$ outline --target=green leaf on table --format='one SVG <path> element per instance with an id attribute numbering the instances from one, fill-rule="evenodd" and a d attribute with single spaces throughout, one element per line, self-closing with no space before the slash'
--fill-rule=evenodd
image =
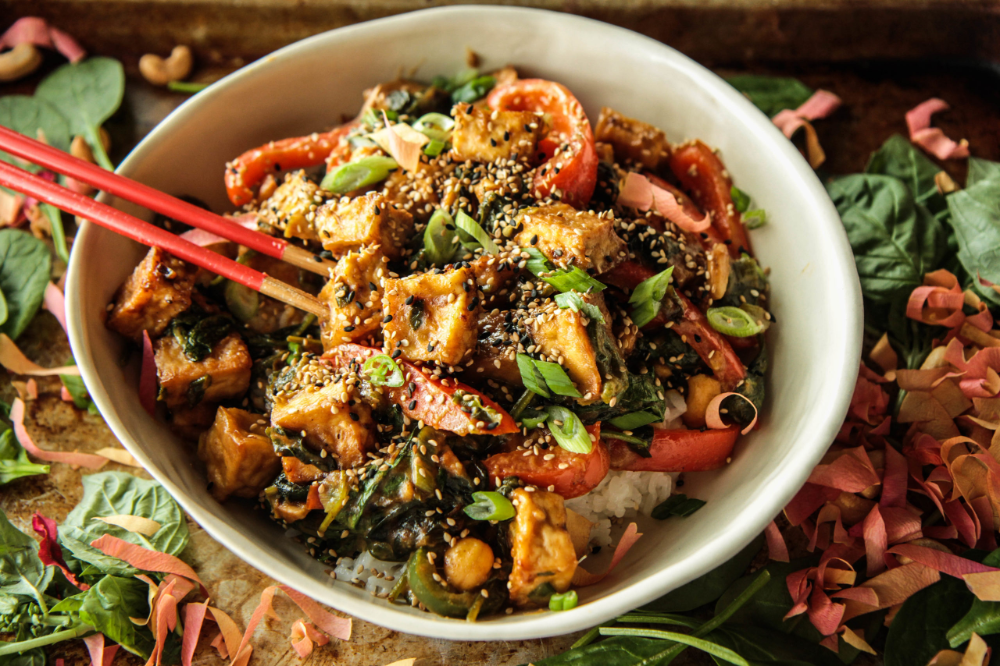
<path id="1" fill-rule="evenodd" d="M 683 612 L 692 610 L 718 599 L 732 583 L 742 576 L 753 559 L 760 551 L 764 540 L 763 536 L 759 536 L 729 560 L 710 572 L 682 586 L 662 597 L 642 607 L 643 609 L 665 612 Z"/>
<path id="2" fill-rule="evenodd" d="M 8 95 L 0 98 L 0 125 L 34 139 L 39 139 L 39 132 L 43 135 L 47 144 L 60 150 L 69 151 L 71 135 L 69 124 L 58 109 L 44 99 L 20 95 Z M 0 151 L 0 160 L 4 161 L 34 173 L 40 171 L 41 167 L 14 157 L 6 152 Z"/>
<path id="3" fill-rule="evenodd" d="M 594 665 L 607 666 L 636 666 L 642 663 L 651 664 L 662 663 L 656 658 L 676 646 L 674 642 L 647 638 L 618 636 L 613 637 L 534 662 L 535 666 L 590 666 Z"/>
<path id="4" fill-rule="evenodd" d="M 958 258 L 971 278 L 976 290 L 995 305 L 1000 303 L 1000 294 L 990 288 L 980 285 L 977 277 L 1000 284 L 1000 179 L 985 179 L 977 182 L 969 188 L 954 193 L 947 198 L 952 224 L 959 247 Z"/>
<path id="5" fill-rule="evenodd" d="M 81 377 L 77 375 L 60 375 L 61 382 L 70 395 L 75 406 L 79 409 L 84 410 L 89 408 L 92 402 L 86 387 Z"/>
<path id="6" fill-rule="evenodd" d="M 131 618 L 146 618 L 149 613 L 148 592 L 149 588 L 146 583 L 135 578 L 126 578 L 110 575 L 104 577 L 87 591 L 80 610 L 81 619 L 127 650 L 144 658 L 148 658 L 155 644 L 151 631 L 132 622 Z"/>
<path id="7" fill-rule="evenodd" d="M 727 82 L 748 97 L 750 101 L 771 118 L 784 109 L 795 109 L 810 98 L 814 91 L 800 81 L 794 78 L 758 75 L 739 75 L 726 78 Z"/>
<path id="8" fill-rule="evenodd" d="M 885 645 L 884 666 L 912 666 L 916 664 L 927 664 L 934 655 L 941 650 L 949 648 L 947 633 L 969 610 L 974 597 L 963 581 L 949 576 L 943 576 L 940 581 L 916 593 L 905 602 L 891 623 Z"/>
<path id="9" fill-rule="evenodd" d="M 981 181 L 988 180 L 1000 181 L 1000 163 L 975 157 L 970 157 L 968 161 L 968 169 L 966 187 L 971 187 Z"/>
<path id="10" fill-rule="evenodd" d="M 837 178 L 827 184 L 827 189 L 840 214 L 853 250 L 863 294 L 877 304 L 908 298 L 913 288 L 922 284 L 924 274 L 938 268 L 946 250 L 948 232 L 943 223 L 933 217 L 924 206 L 917 204 L 904 182 L 892 176 L 856 174 Z"/>
<path id="11" fill-rule="evenodd" d="M 89 145 L 98 163 L 104 168 L 113 169 L 113 165 L 107 156 L 99 137 L 99 128 L 119 107 L 123 99 L 125 80 L 123 67 L 116 59 L 102 57 L 92 57 L 75 64 L 66 64 L 57 69 L 38 85 L 35 95 L 53 105 L 67 120 L 72 134 L 83 136 Z"/>
<path id="12" fill-rule="evenodd" d="M 973 633 L 983 636 L 1000 634 L 1000 602 L 986 601 L 974 598 L 968 612 L 947 631 L 946 637 L 951 648 L 957 648 L 967 642 Z M 982 560 L 982 564 L 995 567 L 1000 566 L 1000 549 L 996 549 Z"/>
<path id="13" fill-rule="evenodd" d="M 47 662 L 46 654 L 43 648 L 36 648 L 22 653 L 0 656 L 0 666 L 46 666 Z"/>
<path id="14" fill-rule="evenodd" d="M 2 229 L 0 233 L 0 290 L 4 294 L 9 316 L 0 328 L 0 332 L 7 334 L 10 338 L 16 340 L 35 316 L 43 300 L 45 290 L 50 278 L 51 264 L 50 252 L 44 243 L 25 231 L 13 229 Z"/>
<path id="15" fill-rule="evenodd" d="M 184 515 L 176 503 L 160 484 L 120 472 L 105 472 L 90 475 L 83 478 L 84 495 L 78 504 L 67 516 L 60 528 L 60 543 L 64 535 L 90 548 L 89 544 L 103 535 L 108 534 L 147 548 L 174 555 L 180 554 L 188 543 L 188 531 Z M 115 515 L 131 515 L 144 517 L 155 521 L 161 525 L 156 533 L 149 537 L 94 519 Z M 102 566 L 91 559 L 85 560 L 98 566 Z"/>
<path id="16" fill-rule="evenodd" d="M 44 593 L 53 579 L 53 569 L 44 565 L 38 555 L 38 544 L 33 538 L 21 532 L 11 524 L 4 513 L 0 510 L 0 594 L 31 597 L 45 608 Z"/>
<path id="17" fill-rule="evenodd" d="M 9 428 L 0 433 L 0 486 L 22 477 L 49 473 L 50 468 L 48 465 L 37 464 L 30 461 L 25 450 L 18 443 L 13 431 Z"/>
<path id="18" fill-rule="evenodd" d="M 830 650 L 810 641 L 769 629 L 745 626 L 735 626 L 727 624 L 708 635 L 709 639 L 716 643 L 727 647 L 741 655 L 753 666 L 842 666 L 843 662 Z"/>
<path id="19" fill-rule="evenodd" d="M 909 140 L 901 135 L 894 134 L 876 151 L 871 156 L 865 170 L 869 174 L 893 176 L 903 181 L 909 189 L 916 202 L 923 205 L 936 216 L 947 210 L 947 203 L 944 196 L 938 191 L 934 178 L 942 170 Z"/>

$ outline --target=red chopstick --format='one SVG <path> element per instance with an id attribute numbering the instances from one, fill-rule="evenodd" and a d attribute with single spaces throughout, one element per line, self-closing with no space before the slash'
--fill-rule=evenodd
<path id="1" fill-rule="evenodd" d="M 0 149 L 27 161 L 88 184 L 98 189 L 162 214 L 170 218 L 207 231 L 269 256 L 280 259 L 304 269 L 329 277 L 329 271 L 334 264 L 284 240 L 245 228 L 221 216 L 85 161 L 0 125 Z"/>
<path id="2" fill-rule="evenodd" d="M 322 318 L 328 315 L 328 308 L 320 301 L 309 294 L 228 258 L 182 239 L 154 225 L 44 179 L 0 160 L 0 185 L 4 186 L 55 206 L 67 212 L 81 217 L 145 245 L 158 247 L 183 260 L 314 314 Z"/>

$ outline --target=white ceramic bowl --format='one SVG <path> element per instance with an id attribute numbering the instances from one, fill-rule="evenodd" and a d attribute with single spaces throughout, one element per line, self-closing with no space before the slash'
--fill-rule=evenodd
<path id="1" fill-rule="evenodd" d="M 142 410 L 137 397 L 137 369 L 119 367 L 124 341 L 103 326 L 104 308 L 146 249 L 92 224 L 83 225 L 74 247 L 67 288 L 70 342 L 93 400 L 120 441 L 211 535 L 256 568 L 330 606 L 394 630 L 448 639 L 529 639 L 587 628 L 650 601 L 721 564 L 759 534 L 801 486 L 834 437 L 845 414 L 857 374 L 861 343 L 862 305 L 853 258 L 837 213 L 812 170 L 769 120 L 723 80 L 669 47 L 631 32 L 584 18 L 537 10 L 491 7 L 457 7 L 427 10 L 335 30 L 289 46 L 237 72 L 181 106 L 143 140 L 119 168 L 120 173 L 170 193 L 195 195 L 220 212 L 228 209 L 222 179 L 224 162 L 268 140 L 314 132 L 358 111 L 362 89 L 416 68 L 422 78 L 462 69 L 466 44 L 478 51 L 487 68 L 512 63 L 525 73 L 566 83 L 594 119 L 602 104 L 661 127 L 674 142 L 697 137 L 718 148 L 736 183 L 768 211 L 768 224 L 752 234 L 760 261 L 770 268 L 776 324 L 769 334 L 771 361 L 766 408 L 760 429 L 743 439 L 730 466 L 716 473 L 691 476 L 685 490 L 708 504 L 690 519 L 643 523 L 644 536 L 613 575 L 597 586 L 581 590 L 582 604 L 572 611 L 506 615 L 471 624 L 389 604 L 347 584 L 337 582 L 263 514 L 235 501 L 221 506 L 207 493 L 205 480 L 184 444 Z"/>

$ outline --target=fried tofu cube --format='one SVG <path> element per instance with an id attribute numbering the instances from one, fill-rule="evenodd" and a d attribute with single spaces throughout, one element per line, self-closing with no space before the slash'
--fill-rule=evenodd
<path id="1" fill-rule="evenodd" d="M 526 158 L 533 155 L 544 125 L 543 121 L 530 112 L 518 111 L 495 111 L 470 107 L 459 103 L 453 110 L 455 125 L 452 135 L 452 151 L 456 160 L 463 161 L 493 162 L 499 160 Z"/>
<path id="2" fill-rule="evenodd" d="M 404 278 L 386 280 L 382 303 L 384 314 L 393 318 L 383 324 L 386 348 L 400 350 L 405 359 L 413 361 L 435 361 L 448 365 L 456 365 L 475 349 L 480 304 L 476 291 L 475 276 L 471 269 L 462 268 L 436 273 L 417 274 Z M 401 341 L 403 346 L 395 347 Z"/>
<path id="3" fill-rule="evenodd" d="M 316 211 L 316 228 L 323 247 L 339 257 L 350 251 L 358 251 L 367 246 L 380 245 L 383 253 L 391 259 L 399 258 L 406 243 L 408 243 L 414 232 L 413 215 L 391 204 L 381 192 L 372 192 L 365 195 L 347 200 L 326 203 Z"/>
<path id="4" fill-rule="evenodd" d="M 429 162 L 420 161 L 415 171 L 394 170 L 385 181 L 382 191 L 388 202 L 411 214 L 416 221 L 426 222 L 440 202 L 435 182 L 445 168 L 437 161 Z"/>
<path id="5" fill-rule="evenodd" d="M 672 149 L 663 131 L 647 123 L 627 117 L 608 107 L 603 107 L 594 130 L 596 140 L 612 145 L 617 162 L 632 162 L 654 171 L 669 160 Z"/>
<path id="6" fill-rule="evenodd" d="M 246 345 L 237 333 L 231 333 L 213 346 L 212 352 L 201 361 L 191 361 L 184 353 L 182 344 L 172 335 L 161 337 L 153 343 L 154 356 L 160 388 L 160 398 L 170 407 L 186 405 L 192 407 L 203 401 L 215 402 L 241 396 L 249 387 L 252 362 Z"/>
<path id="7" fill-rule="evenodd" d="M 317 241 L 318 237 L 312 222 L 317 206 L 322 200 L 318 186 L 307 178 L 303 170 L 286 175 L 284 182 L 277 187 L 274 192 L 260 207 L 261 218 L 268 224 L 277 229 L 282 230 L 286 238 L 294 237 L 309 241 Z"/>
<path id="8" fill-rule="evenodd" d="M 191 408 L 186 405 L 173 407 L 170 411 L 170 425 L 172 430 L 183 438 L 197 442 L 201 436 L 214 422 L 219 404 L 203 401 Z"/>
<path id="9" fill-rule="evenodd" d="M 510 599 L 519 606 L 544 605 L 551 594 L 565 592 L 569 588 L 578 563 L 572 539 L 566 527 L 566 511 L 563 498 L 556 493 L 540 491 L 528 492 L 521 487 L 512 492 L 512 502 L 516 510 L 516 515 L 510 526 L 511 551 L 513 566 L 509 579 Z"/>
<path id="10" fill-rule="evenodd" d="M 271 414 L 271 423 L 287 430 L 305 433 L 304 441 L 310 446 L 319 449 L 324 449 L 338 460 L 343 468 L 352 468 L 364 464 L 367 452 L 374 450 L 377 445 L 374 435 L 375 425 L 371 415 L 371 408 L 365 403 L 357 401 L 352 405 L 348 404 L 352 395 L 343 382 L 332 382 L 321 387 L 308 387 L 286 398 L 280 398 L 275 401 Z"/>
<path id="11" fill-rule="evenodd" d="M 379 249 L 364 248 L 359 252 L 350 252 L 339 259 L 330 279 L 319 294 L 319 298 L 330 306 L 331 317 L 321 323 L 324 348 L 329 349 L 339 344 L 360 339 L 379 329 L 382 317 L 382 302 L 378 287 L 380 278 L 387 273 L 387 260 Z"/>
<path id="12" fill-rule="evenodd" d="M 583 270 L 599 274 L 611 269 L 622 261 L 627 255 L 625 242 L 614 232 L 614 219 L 586 211 L 579 211 L 564 203 L 523 209 L 516 218 L 523 228 L 516 238 L 516 242 L 523 247 L 535 247 L 559 268 L 576 266 Z"/>
<path id="13" fill-rule="evenodd" d="M 507 260 L 499 260 L 494 255 L 484 254 L 468 263 L 474 274 L 478 289 L 488 296 L 496 294 L 504 288 L 507 284 L 518 272 L 516 264 Z"/>
<path id="14" fill-rule="evenodd" d="M 547 360 L 558 363 L 563 367 L 578 390 L 584 397 L 582 402 L 591 402 L 599 399 L 602 389 L 602 377 L 598 367 L 595 348 L 588 333 L 584 315 L 569 309 L 556 309 L 550 313 L 527 318 L 527 327 L 537 351 L 545 356 Z"/>
<path id="15" fill-rule="evenodd" d="M 220 407 L 211 428 L 202 434 L 199 440 L 198 457 L 205 462 L 213 496 L 220 502 L 232 495 L 245 498 L 254 498 L 281 472 L 281 458 L 275 451 L 261 424 L 262 417 L 241 409 Z"/>
<path id="16" fill-rule="evenodd" d="M 106 323 L 108 327 L 127 337 L 137 341 L 141 340 L 143 331 L 148 331 L 151 337 L 156 338 L 162 333 L 173 318 L 190 307 L 193 287 L 197 270 L 159 248 L 152 247 L 141 262 L 119 289 Z"/>

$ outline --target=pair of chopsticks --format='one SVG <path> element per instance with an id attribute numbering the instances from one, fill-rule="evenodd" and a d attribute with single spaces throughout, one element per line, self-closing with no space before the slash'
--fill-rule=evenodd
<path id="1" fill-rule="evenodd" d="M 221 216 L 109 171 L 4 127 L 0 126 L 0 149 L 26 161 L 75 179 L 108 193 L 262 253 L 327 277 L 334 264 L 284 240 L 245 228 Z M 176 236 L 165 230 L 0 160 L 0 184 L 85 219 L 145 245 L 158 247 L 183 260 L 322 318 L 328 317 L 330 308 L 314 296 L 221 255 Z"/>

